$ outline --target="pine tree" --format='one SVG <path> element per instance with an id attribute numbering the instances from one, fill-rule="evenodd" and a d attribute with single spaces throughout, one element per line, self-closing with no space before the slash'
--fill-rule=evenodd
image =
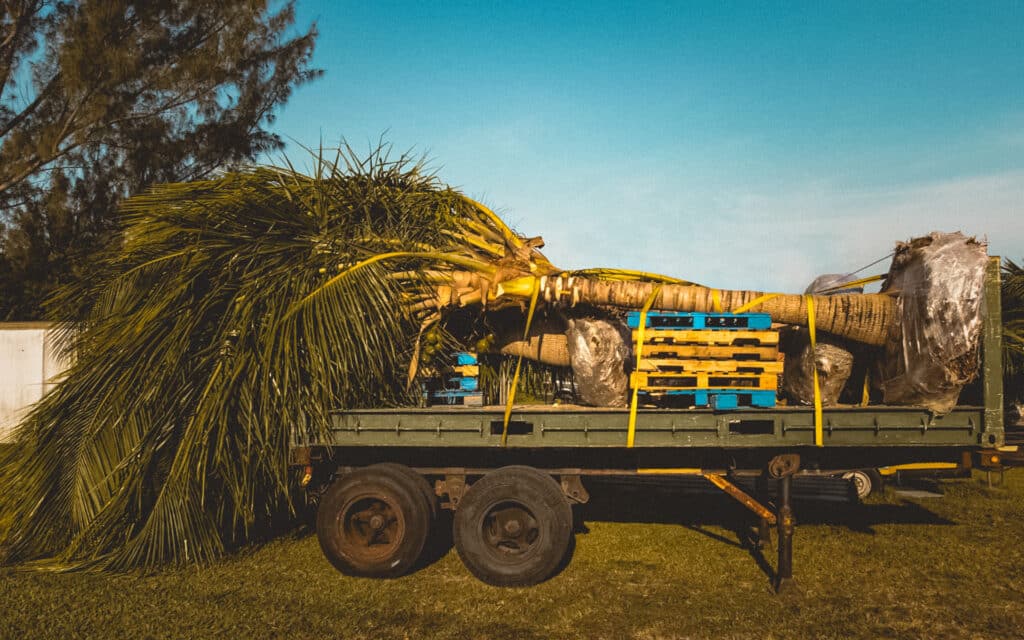
<path id="1" fill-rule="evenodd" d="M 276 108 L 286 101 L 294 87 L 320 75 L 309 66 L 316 35 L 315 27 L 290 38 L 295 19 L 292 1 L 274 10 L 266 0 L 241 3 L 202 0 L 4 0 L 0 30 L 0 284 L 0 319 L 29 319 L 42 317 L 42 302 L 55 286 L 88 274 L 95 250 L 119 234 L 116 209 L 122 199 L 155 183 L 200 179 L 218 168 L 235 165 L 282 146 L 281 140 L 267 130 Z"/>

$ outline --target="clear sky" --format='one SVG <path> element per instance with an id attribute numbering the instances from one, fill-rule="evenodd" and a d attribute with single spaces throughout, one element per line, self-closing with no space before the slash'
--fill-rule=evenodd
<path id="1" fill-rule="evenodd" d="M 1024 258 L 1024 2 L 845 2 L 841 3 L 675 2 L 658 3 L 592 2 L 565 5 L 549 2 L 340 2 L 298 0 L 300 26 L 316 21 L 320 32 L 314 64 L 326 71 L 323 78 L 298 90 L 279 115 L 274 130 L 300 144 L 332 146 L 344 137 L 357 149 L 366 149 L 383 135 L 396 149 L 427 154 L 443 180 L 492 206 L 523 235 L 545 237 L 547 257 L 562 268 L 605 266 L 656 271 L 720 287 L 800 291 L 818 274 L 851 271 L 889 253 L 895 242 L 938 229 L 987 236 L 991 253 Z M 301 166 L 303 152 L 292 143 L 288 155 Z"/>

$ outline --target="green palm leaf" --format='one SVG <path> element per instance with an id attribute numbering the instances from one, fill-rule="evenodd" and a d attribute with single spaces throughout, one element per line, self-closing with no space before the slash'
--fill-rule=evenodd
<path id="1" fill-rule="evenodd" d="M 1003 323 L 1003 353 L 1004 371 L 1011 375 L 1024 373 L 1024 268 L 1007 258 L 1002 264 L 1002 283 L 1001 287 Z"/>
<path id="2" fill-rule="evenodd" d="M 392 161 L 383 147 L 361 159 L 345 148 L 331 161 L 318 154 L 311 177 L 287 167 L 259 167 L 199 183 L 162 185 L 129 201 L 124 207 L 123 244 L 102 256 L 100 277 L 64 290 L 54 302 L 55 312 L 81 314 L 80 330 L 67 334 L 66 346 L 76 357 L 64 381 L 38 405 L 19 430 L 19 444 L 0 471 L 5 544 L 14 560 L 46 559 L 47 566 L 94 566 L 120 568 L 208 560 L 254 535 L 291 508 L 286 471 L 289 437 L 315 437 L 328 427 L 328 409 L 412 403 L 405 378 L 420 328 L 436 314 L 436 304 L 415 311 L 408 301 L 435 299 L 436 281 L 425 273 L 477 265 L 486 270 L 522 248 L 522 241 L 488 210 L 448 188 L 405 155 Z M 366 261 L 383 253 L 395 254 L 386 263 Z"/>

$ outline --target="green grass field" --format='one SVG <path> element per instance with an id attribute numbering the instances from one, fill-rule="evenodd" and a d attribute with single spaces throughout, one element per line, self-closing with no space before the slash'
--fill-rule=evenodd
<path id="1" fill-rule="evenodd" d="M 942 482 L 945 498 L 905 500 L 889 492 L 865 505 L 798 504 L 795 549 L 796 590 L 778 597 L 769 590 L 773 552 L 763 559 L 739 542 L 745 519 L 730 501 L 627 489 L 599 493 L 583 514 L 588 531 L 578 534 L 574 559 L 560 575 L 537 587 L 513 590 L 489 587 L 471 578 L 453 551 L 405 578 L 390 581 L 349 578 L 336 573 L 322 557 L 315 537 L 305 535 L 277 541 L 211 566 L 146 575 L 56 574 L 0 569 L 0 637 L 67 638 L 566 638 L 903 638 L 1024 637 L 1024 471 L 1008 472 L 1004 486 L 988 489 L 980 478 Z"/>

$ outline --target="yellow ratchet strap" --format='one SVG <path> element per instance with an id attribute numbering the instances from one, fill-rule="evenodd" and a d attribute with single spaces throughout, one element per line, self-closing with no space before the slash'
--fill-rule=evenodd
<path id="1" fill-rule="evenodd" d="M 866 369 L 865 371 L 863 388 L 861 406 L 868 406 L 870 398 L 869 373 Z"/>
<path id="2" fill-rule="evenodd" d="M 812 353 L 812 361 L 814 362 L 813 371 L 814 401 L 814 442 L 815 446 L 823 446 L 822 411 L 822 406 L 819 379 L 816 362 L 816 360 L 813 356 L 816 349 L 816 335 L 814 302 L 813 295 L 808 294 L 804 296 L 807 303 L 808 311 L 808 323 Z"/>
<path id="3" fill-rule="evenodd" d="M 642 353 L 645 336 L 646 316 L 662 288 L 662 284 L 658 284 L 652 291 L 640 312 L 636 352 L 635 356 L 638 363 L 642 357 Z M 628 424 L 627 439 L 627 448 L 634 448 L 639 385 L 633 387 Z"/>
<path id="4" fill-rule="evenodd" d="M 501 443 L 502 447 L 507 445 L 508 431 L 508 427 L 511 413 L 514 402 L 516 390 L 518 383 L 523 356 L 521 353 L 518 358 L 504 413 Z M 539 278 L 535 277 L 533 284 L 529 308 L 524 331 L 524 340 L 528 342 L 529 331 L 536 308 L 540 289 L 539 284 Z"/>
<path id="5" fill-rule="evenodd" d="M 724 310 L 722 306 L 721 299 L 721 294 L 720 290 L 716 289 L 712 289 L 711 294 L 712 296 L 713 310 L 718 313 L 722 313 Z"/>

